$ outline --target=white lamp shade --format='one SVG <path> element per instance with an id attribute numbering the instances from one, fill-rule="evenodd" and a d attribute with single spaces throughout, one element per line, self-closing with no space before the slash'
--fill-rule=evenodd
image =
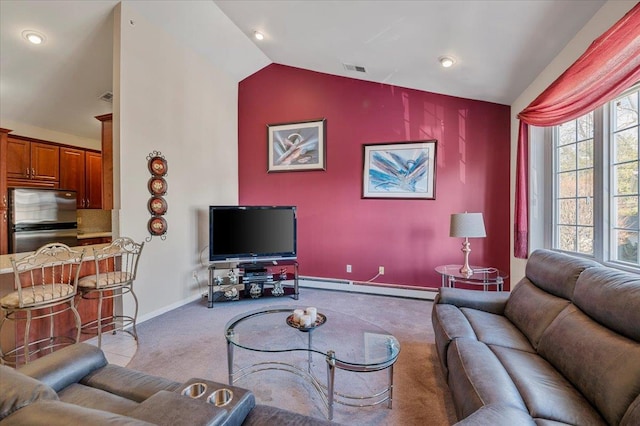
<path id="1" fill-rule="evenodd" d="M 459 213 L 451 215 L 450 230 L 450 237 L 477 238 L 486 237 L 486 233 L 482 213 Z"/>

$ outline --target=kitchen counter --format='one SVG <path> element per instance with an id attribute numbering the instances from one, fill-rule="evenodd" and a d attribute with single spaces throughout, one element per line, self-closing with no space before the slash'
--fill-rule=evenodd
<path id="1" fill-rule="evenodd" d="M 106 232 L 78 232 L 78 237 L 77 235 L 78 240 L 94 238 L 112 237 L 112 232 L 108 231 Z"/>
<path id="2" fill-rule="evenodd" d="M 10 259 L 17 256 L 19 258 L 25 257 L 25 256 L 34 252 L 26 252 L 24 253 L 12 254 L 4 255 L 0 255 L 0 274 L 13 274 L 13 270 Z M 93 248 L 101 248 L 106 246 L 109 244 L 97 244 L 93 245 L 71 247 L 76 250 L 85 250 L 85 255 L 83 259 L 85 261 L 89 260 L 93 260 Z M 105 236 L 111 236 L 111 233 L 109 233 Z M 4 294 L 0 294 L 1 298 Z M 86 235 L 92 235 L 90 234 L 83 234 Z M 85 238 L 91 238 L 90 236 Z M 97 236 L 99 237 L 103 235 Z"/>

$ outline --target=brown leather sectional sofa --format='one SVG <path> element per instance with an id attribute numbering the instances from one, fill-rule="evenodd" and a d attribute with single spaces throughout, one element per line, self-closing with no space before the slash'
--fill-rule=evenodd
<path id="1" fill-rule="evenodd" d="M 439 359 L 453 397 L 456 413 L 461 425 L 640 425 L 640 276 L 605 267 L 597 263 L 546 250 L 538 250 L 531 254 L 526 266 L 526 276 L 510 292 L 487 292 L 450 288 L 441 289 L 434 305 L 432 316 Z"/>
<path id="2" fill-rule="evenodd" d="M 0 364 L 0 425 L 60 426 L 77 425 L 190 425 L 252 426 L 277 425 L 315 426 L 334 425 L 329 422 L 265 405 L 256 405 L 254 395 L 248 390 L 196 378 L 181 383 L 107 363 L 102 350 L 89 344 L 79 343 L 62 349 L 32 362 L 16 370 Z M 232 395 L 227 404 L 222 406 L 215 402 L 226 402 L 209 396 L 219 389 L 229 389 Z M 192 383 L 203 383 L 207 385 L 203 393 L 186 391 Z"/>

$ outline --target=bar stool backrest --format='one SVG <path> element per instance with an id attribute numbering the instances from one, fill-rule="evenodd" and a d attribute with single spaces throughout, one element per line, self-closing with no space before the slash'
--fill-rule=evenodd
<path id="1" fill-rule="evenodd" d="M 62 243 L 50 243 L 39 248 L 35 253 L 19 259 L 12 257 L 11 261 L 14 273 L 15 285 L 18 296 L 18 308 L 35 306 L 47 307 L 75 297 L 77 293 L 79 273 L 85 252 L 74 250 Z"/>
<path id="2" fill-rule="evenodd" d="M 116 238 L 110 245 L 100 249 L 94 249 L 94 256 L 96 280 L 96 288 L 119 287 L 133 282 L 136 278 L 138 262 L 145 242 L 138 243 L 127 237 Z"/>

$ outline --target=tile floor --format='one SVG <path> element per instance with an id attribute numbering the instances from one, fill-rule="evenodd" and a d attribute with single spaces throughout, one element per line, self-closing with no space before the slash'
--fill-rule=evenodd
<path id="1" fill-rule="evenodd" d="M 125 332 L 117 332 L 116 334 L 106 333 L 102 334 L 102 349 L 109 363 L 116 364 L 122 366 L 126 366 L 135 354 L 137 350 L 137 342 L 131 335 Z M 97 337 L 92 338 L 83 342 L 98 346 L 98 341 Z"/>

